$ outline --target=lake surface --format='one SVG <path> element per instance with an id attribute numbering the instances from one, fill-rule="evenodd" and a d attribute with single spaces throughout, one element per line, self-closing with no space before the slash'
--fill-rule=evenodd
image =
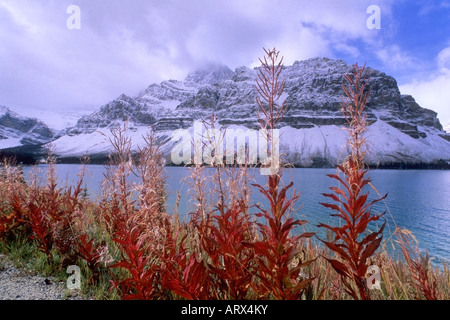
<path id="1" fill-rule="evenodd" d="M 450 261 L 450 171 L 438 170 L 374 170 L 369 172 L 373 185 L 380 194 L 389 194 L 384 203 L 378 203 L 372 211 L 386 212 L 385 217 L 388 222 L 385 233 L 386 240 L 395 229 L 395 222 L 399 227 L 410 229 L 419 241 L 421 249 L 428 249 L 431 256 L 435 258 L 435 262 Z M 330 218 L 331 211 L 321 206 L 319 202 L 329 202 L 322 194 L 328 192 L 330 186 L 337 186 L 337 181 L 326 176 L 331 173 L 336 173 L 336 169 L 286 169 L 283 174 L 283 181 L 287 183 L 292 180 L 297 191 L 302 194 L 296 205 L 302 207 L 296 214 L 301 218 L 310 221 L 305 227 L 307 231 L 317 232 L 320 237 L 324 238 L 324 230 L 316 227 L 319 222 L 331 224 L 337 224 L 336 218 Z M 168 197 L 167 208 L 169 212 L 173 212 L 176 200 L 176 191 L 180 192 L 181 198 L 179 210 L 180 216 L 185 217 L 192 209 L 192 203 L 188 198 L 189 185 L 182 181 L 189 178 L 190 172 L 188 168 L 178 167 L 165 167 Z M 91 198 L 98 196 L 105 169 L 102 165 L 89 165 L 85 183 Z M 80 165 L 65 165 L 61 164 L 56 166 L 60 182 L 65 185 L 73 184 L 76 180 L 80 169 Z M 260 175 L 256 169 L 252 172 L 256 182 L 265 185 L 266 177 Z M 252 201 L 267 204 L 254 187 Z M 374 189 L 371 187 L 367 189 L 370 193 L 372 198 L 378 197 Z M 45 173 L 46 166 L 42 165 L 38 167 Z M 31 171 L 31 167 L 25 167 L 25 173 Z"/>

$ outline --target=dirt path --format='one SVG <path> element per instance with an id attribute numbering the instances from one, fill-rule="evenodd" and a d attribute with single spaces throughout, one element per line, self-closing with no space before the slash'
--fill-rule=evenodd
<path id="1" fill-rule="evenodd" d="M 18 269 L 5 255 L 0 254 L 0 300 L 63 300 L 68 299 L 72 300 L 81 298 L 77 293 L 70 292 L 65 288 L 66 284 L 62 281 L 56 282 L 54 278 L 50 277 L 43 277 L 27 270 Z"/>

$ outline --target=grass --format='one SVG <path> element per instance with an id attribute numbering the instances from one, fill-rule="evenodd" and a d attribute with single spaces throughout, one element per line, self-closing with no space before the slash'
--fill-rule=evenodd
<path id="1" fill-rule="evenodd" d="M 335 256 L 330 250 L 322 246 L 314 245 L 309 241 L 302 243 L 299 256 L 304 260 L 311 260 L 317 258 L 314 263 L 302 269 L 301 273 L 314 278 L 309 288 L 304 292 L 303 299 L 345 300 L 353 298 L 344 291 L 344 286 L 340 277 L 330 266 L 325 257 L 330 258 Z M 381 291 L 377 290 L 371 291 L 372 299 L 377 300 L 398 300 L 427 299 L 415 283 L 413 273 L 403 256 L 396 257 L 390 256 L 385 249 L 380 249 L 372 259 L 372 263 L 379 266 L 381 270 Z M 10 241 L 1 245 L 1 252 L 7 254 L 16 266 L 46 276 L 54 276 L 59 280 L 65 281 L 68 276 L 61 267 L 61 260 L 56 253 L 52 257 L 51 263 L 47 260 L 47 256 L 39 250 L 35 243 L 25 238 Z M 115 278 L 124 278 L 128 275 L 126 271 L 121 269 L 111 271 L 107 269 L 101 271 L 102 276 L 93 284 L 85 280 L 91 278 L 92 272 L 81 260 L 77 264 L 81 267 L 82 277 L 82 288 L 81 292 L 84 296 L 96 299 L 122 299 L 121 294 L 112 288 L 110 281 L 112 277 L 109 272 L 113 272 Z M 450 273 L 448 267 L 442 265 L 442 269 L 428 264 L 429 274 L 436 279 L 437 290 L 440 294 L 437 298 L 446 300 L 450 298 Z M 175 243 L 176 254 L 180 255 L 180 244 L 194 247 L 198 245 L 195 241 L 195 229 L 191 229 L 189 225 L 181 223 L 179 229 L 179 238 L 186 237 L 183 242 L 179 239 Z M 180 299 L 184 297 L 172 292 L 166 295 L 166 299 Z M 110 249 L 110 253 L 116 260 L 120 255 L 119 249 Z M 259 299 L 250 290 L 246 299 Z"/>
<path id="2" fill-rule="evenodd" d="M 450 272 L 445 264 L 441 270 L 432 265 L 428 256 L 419 253 L 410 233 L 398 228 L 394 239 L 382 242 L 382 228 L 375 228 L 370 224 L 382 217 L 370 212 L 372 203 L 366 203 L 367 195 L 359 192 L 369 181 L 365 178 L 363 134 L 368 124 L 364 121 L 365 83 L 358 75 L 357 65 L 354 73 L 344 78 L 357 89 L 345 91 L 349 100 L 343 100 L 344 113 L 349 120 L 349 147 L 353 153 L 340 165 L 340 174 L 333 176 L 332 193 L 324 196 L 333 203 L 323 204 L 337 213 L 332 216 L 335 225 L 320 225 L 329 230 L 324 246 L 312 244 L 308 221 L 294 219 L 294 204 L 302 198 L 293 190 L 293 182 L 283 182 L 282 171 L 268 175 L 266 185 L 252 185 L 247 164 L 232 167 L 212 163 L 214 170 L 206 170 L 200 165 L 191 166 L 188 196 L 194 205 L 188 221 L 181 222 L 177 212 L 167 212 L 165 208 L 165 181 L 162 174 L 164 163 L 160 147 L 151 131 L 145 138 L 146 144 L 136 153 L 131 152 L 131 140 L 125 135 L 126 127 L 114 129 L 111 141 L 114 151 L 110 156 L 102 188 L 102 198 L 95 202 L 85 197 L 83 168 L 75 186 L 63 187 L 57 185 L 53 158 L 50 153 L 46 184 L 40 185 L 33 179 L 27 185 L 19 166 L 5 161 L 0 168 L 0 248 L 17 266 L 63 280 L 67 279 L 66 269 L 70 265 L 79 265 L 82 275 L 82 295 L 96 299 L 188 299 L 253 300 L 266 299 L 325 300 L 372 299 L 377 300 L 450 299 Z M 283 66 L 275 50 L 266 50 L 258 80 L 259 123 L 267 133 L 269 156 L 274 148 L 273 131 L 287 110 L 287 106 L 279 100 L 285 83 L 280 77 Z M 374 264 L 380 271 L 380 289 L 369 289 L 367 269 Z M 265 197 L 265 203 L 257 205 L 252 202 L 252 192 L 261 192 Z M 401 256 L 389 256 L 385 248 L 388 244 L 400 248 Z M 360 97 L 353 94 L 362 88 Z M 204 126 L 215 126 L 213 120 Z M 139 179 L 131 184 L 133 175 Z"/>

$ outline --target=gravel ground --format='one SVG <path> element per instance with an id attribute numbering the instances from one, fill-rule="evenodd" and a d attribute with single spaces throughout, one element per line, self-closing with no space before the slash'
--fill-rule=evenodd
<path id="1" fill-rule="evenodd" d="M 50 277 L 44 277 L 40 276 L 35 273 L 25 270 L 19 269 L 4 255 L 0 253 L 0 300 L 75 300 L 81 299 L 80 295 L 76 292 L 70 292 L 65 289 L 65 282 L 56 282 L 54 278 Z"/>

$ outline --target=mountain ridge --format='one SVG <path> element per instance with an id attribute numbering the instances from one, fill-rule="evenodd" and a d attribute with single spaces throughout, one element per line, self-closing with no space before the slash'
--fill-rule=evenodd
<path id="1" fill-rule="evenodd" d="M 213 113 L 218 119 L 218 125 L 231 128 L 258 129 L 255 82 L 258 68 L 238 67 L 233 71 L 226 66 L 216 65 L 189 73 L 183 81 L 169 80 L 150 85 L 133 98 L 124 94 L 100 107 L 98 111 L 80 118 L 75 125 L 56 134 L 53 143 L 59 156 L 63 158 L 76 157 L 89 152 L 94 155 L 106 154 L 110 151 L 107 137 L 111 129 L 128 122 L 129 135 L 133 137 L 135 148 L 144 142 L 141 136 L 150 125 L 165 143 L 164 148 L 167 158 L 175 143 L 169 140 L 174 130 L 183 129 L 192 130 L 195 120 L 209 119 Z M 281 139 L 281 148 L 286 155 L 286 161 L 299 166 L 313 166 L 318 163 L 333 167 L 345 154 L 345 133 L 340 129 L 346 122 L 340 111 L 343 75 L 353 68 L 344 61 L 325 58 L 313 58 L 302 61 L 297 61 L 291 66 L 285 66 L 281 75 L 286 81 L 284 97 L 289 109 L 279 126 L 285 137 Z M 401 163 L 426 163 L 450 160 L 450 135 L 444 131 L 436 112 L 420 107 L 411 95 L 402 95 L 394 78 L 374 69 L 367 68 L 372 89 L 367 108 L 369 124 L 368 139 L 372 141 L 373 152 L 369 160 L 372 164 Z"/>
<path id="2" fill-rule="evenodd" d="M 0 106 L 0 145 L 2 149 L 6 148 L 15 147 L 22 145 L 34 145 L 45 144 L 51 141 L 55 133 L 55 132 L 48 127 L 44 122 L 36 118 L 23 116 L 13 111 L 9 108 L 4 106 Z"/>

